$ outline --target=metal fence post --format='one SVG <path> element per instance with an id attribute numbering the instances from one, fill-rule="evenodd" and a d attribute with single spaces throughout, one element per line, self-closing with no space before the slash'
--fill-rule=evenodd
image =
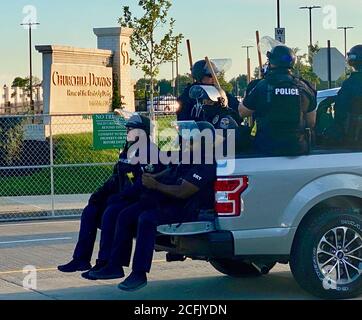
<path id="1" fill-rule="evenodd" d="M 53 141 L 52 122 L 52 115 L 49 115 L 50 118 L 49 123 L 50 144 L 50 165 L 51 185 L 51 213 L 52 217 L 55 217 L 55 196 L 54 177 L 54 146 Z"/>

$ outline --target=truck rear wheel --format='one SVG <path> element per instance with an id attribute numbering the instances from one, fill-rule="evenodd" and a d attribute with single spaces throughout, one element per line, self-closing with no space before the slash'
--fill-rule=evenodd
<path id="1" fill-rule="evenodd" d="M 362 218 L 361 214 L 351 209 L 325 209 L 324 211 L 310 217 L 303 223 L 298 231 L 293 245 L 290 264 L 292 272 L 296 280 L 303 289 L 312 294 L 321 298 L 328 299 L 342 299 L 353 298 L 362 293 Z"/>
<path id="2" fill-rule="evenodd" d="M 263 265 L 262 269 L 250 263 L 248 263 L 242 260 L 222 259 L 215 259 L 210 261 L 210 264 L 219 272 L 229 276 L 238 278 L 247 277 L 255 277 L 263 275 L 268 274 L 275 265 L 275 263 L 271 263 Z"/>

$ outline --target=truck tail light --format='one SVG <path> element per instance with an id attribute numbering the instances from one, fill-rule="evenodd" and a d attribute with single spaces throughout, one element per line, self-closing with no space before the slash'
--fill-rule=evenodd
<path id="1" fill-rule="evenodd" d="M 222 178 L 218 179 L 215 183 L 215 192 L 216 202 L 215 207 L 216 213 L 220 216 L 240 216 L 242 212 L 242 203 L 241 194 L 248 188 L 249 182 L 248 177 L 244 176 L 243 177 L 233 178 Z"/>

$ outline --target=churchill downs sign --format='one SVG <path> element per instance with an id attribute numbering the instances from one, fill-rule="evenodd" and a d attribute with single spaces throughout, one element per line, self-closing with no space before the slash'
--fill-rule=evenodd
<path id="1" fill-rule="evenodd" d="M 53 72 L 52 79 L 54 86 L 81 86 L 88 87 L 86 86 L 105 87 L 111 87 L 112 85 L 112 78 L 110 77 L 98 77 L 93 73 L 89 73 L 89 76 L 71 75 L 63 75 L 56 71 L 57 72 Z"/>
<path id="2" fill-rule="evenodd" d="M 66 113 L 70 111 L 75 112 L 108 112 L 110 108 L 112 100 L 113 83 L 112 78 L 112 68 L 97 66 L 92 66 L 90 71 L 90 66 L 78 65 L 68 65 L 52 64 L 50 93 L 50 104 L 53 110 L 57 110 L 57 113 Z M 68 110 L 71 105 L 72 110 Z"/>

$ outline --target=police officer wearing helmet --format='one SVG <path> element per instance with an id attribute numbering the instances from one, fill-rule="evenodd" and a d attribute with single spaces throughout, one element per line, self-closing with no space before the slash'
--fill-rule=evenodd
<path id="1" fill-rule="evenodd" d="M 308 82 L 293 75 L 292 70 L 296 61 L 296 57 L 292 50 L 285 46 L 276 46 L 272 51 L 267 54 L 269 61 L 269 70 L 264 79 L 255 86 L 240 105 L 239 110 L 241 116 L 244 117 L 254 116 L 256 121 L 256 128 L 254 146 L 256 151 L 264 155 L 287 155 L 294 156 L 307 154 L 310 146 L 310 132 L 307 128 L 313 129 L 315 127 L 317 102 L 316 99 L 316 92 Z"/>
<path id="2" fill-rule="evenodd" d="M 235 153 L 239 153 L 247 151 L 250 147 L 250 128 L 246 126 L 241 125 L 242 120 L 238 113 L 235 112 L 222 104 L 222 96 L 216 87 L 212 86 L 204 86 L 194 85 L 190 90 L 190 97 L 196 100 L 195 108 L 197 116 L 197 121 L 206 121 L 213 125 L 215 129 L 219 129 L 223 130 L 225 139 L 224 140 L 224 150 L 227 151 L 227 140 L 226 138 L 232 131 L 235 135 Z"/>
<path id="3" fill-rule="evenodd" d="M 150 120 L 147 118 L 138 114 L 135 114 L 127 121 L 126 126 L 128 130 L 127 141 L 125 148 L 120 154 L 119 160 L 114 169 L 113 175 L 92 195 L 87 206 L 82 213 L 81 224 L 78 241 L 73 255 L 73 259 L 70 263 L 58 267 L 59 271 L 67 273 L 90 270 L 92 267 L 90 263 L 92 256 L 98 227 L 105 233 L 110 233 L 114 232 L 114 226 L 119 213 L 126 207 L 138 200 L 138 194 L 128 192 L 133 188 L 135 181 L 141 177 L 144 172 L 154 173 L 163 170 L 158 164 L 154 165 L 149 162 L 152 153 L 158 153 L 158 148 L 150 142 Z M 133 145 L 138 141 L 136 130 L 141 130 L 146 138 L 145 143 L 142 147 L 146 148 L 147 159 L 133 160 L 137 155 L 129 152 Z M 102 267 L 106 263 L 101 256 L 93 270 Z M 101 241 L 101 247 L 107 248 L 108 244 Z M 88 277 L 86 272 L 85 277 Z"/>
<path id="4" fill-rule="evenodd" d="M 347 59 L 348 63 L 353 69 L 353 71 L 349 78 L 343 83 L 342 87 L 337 96 L 335 107 L 335 127 L 333 131 L 335 139 L 344 144 L 361 147 L 362 145 L 362 68 L 362 45 L 356 45 L 348 52 Z"/>
<path id="5" fill-rule="evenodd" d="M 192 76 L 196 83 L 190 85 L 186 87 L 184 91 L 178 100 L 180 107 L 177 113 L 177 117 L 178 121 L 182 121 L 197 120 L 194 112 L 194 108 L 196 101 L 190 97 L 189 93 L 191 88 L 195 85 L 207 85 L 214 86 L 214 80 L 212 74 L 207 65 L 206 60 L 200 60 L 193 65 L 192 72 Z M 236 113 L 238 112 L 239 101 L 232 95 L 226 93 L 228 101 L 228 107 Z M 214 70 L 217 70 L 216 66 L 211 62 Z"/>

